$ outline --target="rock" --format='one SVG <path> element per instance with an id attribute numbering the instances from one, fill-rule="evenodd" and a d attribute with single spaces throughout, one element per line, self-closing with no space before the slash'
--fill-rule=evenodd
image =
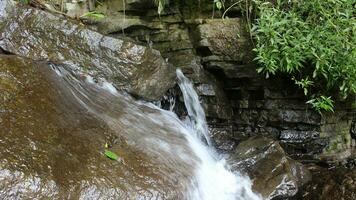
<path id="1" fill-rule="evenodd" d="M 208 56 L 207 58 L 203 59 L 204 60 L 202 61 L 206 63 L 206 67 L 208 70 L 221 69 L 223 70 L 225 76 L 230 79 L 243 78 L 259 78 L 255 66 L 251 64 L 245 65 L 240 65 L 236 63 L 232 62 L 214 61 L 215 60 L 210 61 Z"/>
<path id="2" fill-rule="evenodd" d="M 283 121 L 283 122 L 290 123 L 301 123 L 313 125 L 320 125 L 321 117 L 319 114 L 314 111 L 308 111 L 284 109 L 275 109 L 269 111 L 269 121 L 272 123 L 279 123 Z"/>
<path id="3" fill-rule="evenodd" d="M 80 2 L 72 2 L 68 3 L 69 2 L 65 3 L 66 15 L 67 15 L 73 18 L 78 18 L 85 14 L 85 13 L 89 12 L 88 5 L 86 3 Z"/>
<path id="4" fill-rule="evenodd" d="M 203 56 L 208 56 L 213 55 L 220 58 L 216 60 L 225 61 L 248 61 L 251 56 L 246 53 L 251 52 L 245 49 L 251 49 L 250 39 L 248 34 L 245 29 L 245 25 L 243 24 L 243 20 L 239 18 L 234 18 L 232 19 L 218 19 L 204 20 L 203 24 L 198 25 L 194 34 L 197 41 L 197 47 Z"/>
<path id="5" fill-rule="evenodd" d="M 137 103 L 130 98 L 121 95 L 112 90 L 106 91 L 108 84 L 100 85 L 91 82 L 89 77 L 78 77 L 65 70 L 61 65 L 43 62 L 35 62 L 24 58 L 11 55 L 0 55 L 0 199 L 135 199 L 186 199 L 192 175 L 199 160 L 192 154 L 185 138 L 164 114 L 143 104 Z M 103 153 L 107 142 L 110 150 L 119 156 L 119 161 L 109 160 Z"/>
<path id="6" fill-rule="evenodd" d="M 312 160 L 318 159 L 314 155 L 319 155 L 328 144 L 330 139 L 320 137 L 320 132 L 316 131 L 288 130 L 282 130 L 278 138 L 281 142 L 282 146 L 289 156 L 293 156 L 293 158 Z"/>
<path id="7" fill-rule="evenodd" d="M 308 200 L 322 199 L 325 200 L 333 200 L 337 199 L 344 200 L 352 200 L 356 199 L 356 168 L 349 169 L 344 167 L 328 168 L 323 167 L 319 166 L 313 164 L 308 166 L 312 174 L 312 180 L 303 186 L 296 196 L 290 199 L 295 200 L 303 199 Z"/>
<path id="8" fill-rule="evenodd" d="M 302 185 L 309 181 L 310 177 L 309 171 L 301 164 L 287 157 L 281 146 L 280 146 L 278 142 L 262 137 L 252 137 L 247 140 L 240 143 L 237 147 L 234 153 L 229 160 L 232 166 L 232 169 L 237 171 L 239 170 L 249 175 L 253 182 L 253 189 L 267 199 L 282 198 L 286 198 L 294 196 Z"/>
<path id="9" fill-rule="evenodd" d="M 106 36 L 86 28 L 82 25 L 60 16 L 40 10 L 29 8 L 17 7 L 0 32 L 1 34 L 0 47 L 8 52 L 30 58 L 34 60 L 45 60 L 57 63 L 65 64 L 72 70 L 88 73 L 98 79 L 103 78 L 114 83 L 117 88 L 126 90 L 134 95 L 153 100 L 158 99 L 171 87 L 174 85 L 175 75 L 173 68 L 166 63 L 158 51 L 126 41 Z"/>
<path id="10" fill-rule="evenodd" d="M 352 146 L 352 133 L 350 129 L 352 126 L 352 118 L 349 119 L 347 113 L 341 112 L 336 113 L 331 115 L 323 115 L 323 123 L 320 128 L 321 130 L 320 134 L 322 138 L 324 138 L 329 141 L 327 146 L 323 150 L 322 154 L 318 155 L 317 157 L 322 160 L 329 162 L 338 163 L 336 162 L 341 162 L 351 156 Z M 344 116 L 346 117 L 339 117 Z"/>
<path id="11" fill-rule="evenodd" d="M 231 134 L 226 127 L 222 126 L 223 127 L 211 127 L 209 128 L 209 132 L 211 136 L 211 139 L 215 148 L 220 152 L 225 153 L 229 153 L 234 151 L 237 145 L 237 142 L 232 138 Z"/>
<path id="12" fill-rule="evenodd" d="M 214 90 L 214 86 L 211 84 L 201 84 L 196 87 L 196 88 L 199 95 L 204 96 L 214 96 L 216 95 Z"/>
<path id="13" fill-rule="evenodd" d="M 6 18 L 14 11 L 15 7 L 15 2 L 11 0 L 1 0 L 0 3 L 0 30 L 3 27 L 6 21 Z M 0 47 L 0 52 L 2 51 Z"/>
<path id="14" fill-rule="evenodd" d="M 0 22 L 3 22 L 9 14 L 10 13 L 14 10 L 14 5 L 15 5 L 14 1 L 10 0 L 1 0 L 0 3 Z"/>

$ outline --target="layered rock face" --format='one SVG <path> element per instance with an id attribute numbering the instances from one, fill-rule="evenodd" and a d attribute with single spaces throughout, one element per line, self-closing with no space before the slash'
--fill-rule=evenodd
<path id="1" fill-rule="evenodd" d="M 37 9 L 18 6 L 10 12 L 2 12 L 7 14 L 6 23 L 3 24 L 0 31 L 0 48 L 9 53 L 15 54 L 37 60 L 45 60 L 57 63 L 65 64 L 75 71 L 88 73 L 98 79 L 103 78 L 114 83 L 117 88 L 125 90 L 132 94 L 151 100 L 156 100 L 162 96 L 169 88 L 173 86 L 175 74 L 174 69 L 165 62 L 158 51 L 123 40 L 105 36 L 97 32 L 91 30 L 76 22 L 54 14 Z"/>
<path id="2" fill-rule="evenodd" d="M 257 149 L 250 155 L 245 155 L 235 156 L 233 163 L 246 163 L 248 156 L 255 162 L 255 156 L 262 157 L 245 172 L 255 179 L 255 189 L 264 195 L 278 199 L 290 198 L 298 192 L 298 197 L 312 190 L 312 186 L 302 186 L 305 182 L 298 179 L 303 175 L 295 172 L 309 172 L 300 164 L 290 159 L 296 158 L 304 163 L 314 162 L 343 163 L 353 163 L 355 144 L 352 127 L 352 120 L 355 116 L 355 111 L 352 107 L 350 102 L 337 103 L 334 113 L 321 115 L 315 112 L 306 104 L 306 100 L 302 92 L 291 82 L 289 77 L 278 75 L 267 79 L 256 72 L 257 65 L 253 62 L 252 43 L 239 7 L 235 7 L 228 12 L 229 19 L 221 19 L 221 12 L 217 11 L 213 14 L 211 1 L 171 1 L 162 14 L 158 15 L 155 6 L 146 1 L 137 0 L 128 2 L 125 6 L 117 1 L 108 0 L 104 6 L 97 8 L 108 15 L 104 20 L 91 20 L 85 19 L 93 28 L 118 38 L 127 36 L 144 45 L 151 46 L 159 50 L 165 58 L 176 67 L 182 68 L 183 72 L 194 82 L 207 116 L 211 135 L 216 146 L 219 151 L 235 155 L 247 150 L 237 145 L 253 136 L 264 136 L 274 140 L 264 140 L 260 143 L 249 143 Z M 184 108 L 179 91 L 173 89 L 163 102 L 167 102 L 172 97 L 176 97 L 175 112 L 184 115 Z M 319 173 L 312 169 L 312 183 L 319 178 Z M 320 187 L 327 187 L 327 183 L 321 182 Z M 265 149 L 268 153 L 267 158 L 263 158 Z M 352 193 L 345 199 L 351 199 Z M 260 169 L 265 169 L 262 175 Z M 283 188 L 278 190 L 278 184 Z M 259 145 L 265 148 L 259 149 Z"/>
<path id="3" fill-rule="evenodd" d="M 334 114 L 319 115 L 306 105 L 303 95 L 286 76 L 271 77 L 267 80 L 256 72 L 256 65 L 252 60 L 252 44 L 240 10 L 236 7 L 228 13 L 229 19 L 220 19 L 221 12 L 215 11 L 215 18 L 211 19 L 213 5 L 210 0 L 192 1 L 172 1 L 160 16 L 151 1 L 141 0 L 128 0 L 125 5 L 121 1 L 107 0 L 96 9 L 106 14 L 105 19 L 81 18 L 86 27 L 65 18 L 38 10 L 19 8 L 15 19 L 4 24 L 0 22 L 1 30 L 0 47 L 7 53 L 14 53 L 37 60 L 46 60 L 63 64 L 64 68 L 92 74 L 98 80 L 105 78 L 113 82 L 117 88 L 126 90 L 133 94 L 147 99 L 156 100 L 173 86 L 172 69 L 178 67 L 193 81 L 199 94 L 208 119 L 211 134 L 215 145 L 220 152 L 231 153 L 231 165 L 250 175 L 255 183 L 253 187 L 265 197 L 280 199 L 289 198 L 299 192 L 295 198 L 317 198 L 314 187 L 323 192 L 323 197 L 342 195 L 351 200 L 355 195 L 352 185 L 355 181 L 354 171 L 336 171 L 329 172 L 315 166 L 308 167 L 312 172 L 312 182 L 305 184 L 309 176 L 307 171 L 300 163 L 293 161 L 290 157 L 297 158 L 304 162 L 313 162 L 326 161 L 334 163 L 352 163 L 356 136 L 354 111 L 348 103 L 337 105 Z M 178 89 L 173 88 L 161 102 L 170 104 L 172 98 L 176 98 L 175 112 L 185 116 L 183 100 Z M 89 10 L 76 8 L 74 2 L 67 7 L 67 15 L 80 16 Z M 170 193 L 166 187 L 167 191 L 158 191 L 162 196 L 166 195 L 173 198 L 180 197 L 181 193 Z M 12 86 L 5 93 L 5 99 L 12 99 L 10 91 L 22 91 Z M 171 69 L 152 47 L 159 50 L 164 58 L 175 67 Z M 5 175 L 10 173 L 7 183 L 20 172 L 3 171 Z M 174 181 L 161 181 L 160 177 L 154 180 L 170 186 Z M 333 173 L 341 176 L 339 180 L 332 181 Z M 250 138 L 263 135 L 270 139 Z M 78 158 L 80 150 L 76 149 L 73 154 Z M 101 145 L 104 141 L 103 136 L 94 136 L 99 138 Z M 316 181 L 323 175 L 328 176 L 320 182 Z M 76 145 L 66 140 L 64 145 Z M 147 188 L 151 193 L 156 194 L 155 189 Z M 102 131 L 107 127 L 104 125 L 97 130 Z M 6 84 L 17 81 L 7 79 Z M 90 187 L 84 184 L 75 188 Z M 99 167 L 100 174 L 106 170 Z M 43 18 L 47 18 L 49 23 L 43 22 Z M 80 179 L 69 179 L 75 183 Z M 123 146 L 121 152 L 128 151 Z M 133 151 L 127 158 L 137 153 Z M 0 8 L 0 20 L 3 15 Z M 101 160 L 98 155 L 94 160 Z M 95 143 L 96 150 L 100 145 Z M 185 191 L 181 188 L 174 191 Z M 48 35 L 40 34 L 48 31 Z M 60 174 L 61 168 L 55 172 Z M 109 191 L 105 188 L 99 191 Z M 71 40 L 77 41 L 72 45 Z M 30 31 L 31 27 L 37 27 Z"/>
<path id="4" fill-rule="evenodd" d="M 170 1 L 170 4 L 161 15 L 157 15 L 157 8 L 149 1 L 131 1 L 124 5 L 117 1 L 109 0 L 103 5 L 96 8 L 107 15 L 103 20 L 82 19 L 94 29 L 117 38 L 127 36 L 138 42 L 158 49 L 166 59 L 176 67 L 182 68 L 184 73 L 188 75 L 194 82 L 207 116 L 216 147 L 223 152 L 232 152 L 238 143 L 252 136 L 261 135 L 280 140 L 283 148 L 293 157 L 304 160 L 324 160 L 339 162 L 350 156 L 355 144 L 350 135 L 351 123 L 354 111 L 351 107 L 351 102 L 337 104 L 335 113 L 320 115 L 307 105 L 305 97 L 289 78 L 279 75 L 267 79 L 256 72 L 256 65 L 253 61 L 252 43 L 244 19 L 240 17 L 242 11 L 236 6 L 227 13 L 228 19 L 220 19 L 222 12 L 211 10 L 212 5 L 210 1 L 200 1 L 196 3 L 189 1 Z M 172 93 L 177 99 L 177 112 L 183 114 L 180 105 L 179 90 Z M 213 20 L 211 14 L 215 15 Z"/>

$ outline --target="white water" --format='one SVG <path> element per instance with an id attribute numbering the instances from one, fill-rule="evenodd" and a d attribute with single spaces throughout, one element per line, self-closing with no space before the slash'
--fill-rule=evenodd
<path id="1" fill-rule="evenodd" d="M 178 82 L 180 88 L 183 94 L 184 100 L 185 105 L 188 112 L 190 123 L 193 127 L 192 127 L 195 131 L 198 137 L 200 137 L 204 138 L 209 146 L 211 146 L 210 138 L 208 134 L 208 129 L 206 121 L 205 113 L 199 101 L 199 98 L 191 83 L 188 78 L 186 78 L 180 69 L 177 69 L 176 74 L 177 74 Z"/>
<path id="2" fill-rule="evenodd" d="M 195 200 L 261 200 L 260 196 L 254 193 L 251 188 L 252 186 L 250 179 L 239 174 L 234 174 L 226 168 L 225 160 L 219 159 L 212 147 L 210 146 L 211 142 L 210 142 L 205 114 L 203 109 L 199 101 L 199 98 L 191 82 L 184 75 L 180 69 L 177 69 L 178 84 L 183 94 L 184 102 L 188 112 L 189 119 L 185 121 L 186 127 L 185 133 L 188 141 L 195 154 L 199 157 L 201 161 L 195 173 L 196 174 L 197 182 L 191 194 L 191 198 Z M 207 146 L 200 140 L 203 135 L 209 146 Z"/>
<path id="3" fill-rule="evenodd" d="M 195 166 L 194 177 L 192 177 L 187 196 L 188 200 L 260 200 L 261 198 L 251 190 L 252 184 L 248 177 L 243 176 L 239 174 L 235 174 L 228 170 L 224 159 L 219 159 L 212 146 L 206 145 L 206 143 L 210 144 L 208 130 L 204 110 L 200 104 L 198 96 L 191 82 L 184 75 L 180 70 L 177 70 L 177 76 L 179 80 L 179 85 L 183 93 L 184 101 L 188 111 L 189 118 L 182 122 L 172 111 L 163 110 L 152 104 L 144 102 L 139 102 L 128 99 L 126 101 L 131 103 L 124 106 L 128 113 L 134 114 L 135 118 L 143 118 L 148 121 L 150 120 L 157 124 L 169 124 L 172 128 L 178 132 L 183 134 L 188 142 L 192 152 L 199 160 Z M 134 129 L 130 134 L 135 139 L 137 143 L 150 141 L 154 143 L 147 151 L 165 152 L 172 157 L 180 157 L 188 162 L 195 162 L 185 153 L 178 151 L 162 141 L 166 138 L 156 138 L 154 134 L 134 136 L 138 130 Z M 90 76 L 86 76 L 86 82 L 109 92 L 117 98 L 130 98 L 122 95 L 118 92 L 112 84 L 103 80 L 96 82 Z M 91 112 L 101 116 L 104 120 L 109 122 L 118 123 L 117 119 L 112 119 L 104 114 L 101 114 L 93 109 L 84 102 L 73 93 L 81 103 L 84 106 Z M 156 113 L 143 113 L 135 104 L 147 106 L 159 111 L 160 115 Z M 77 91 L 84 97 L 89 98 L 79 89 Z M 58 72 L 63 76 L 63 70 Z M 144 146 L 144 143 L 140 143 L 139 146 Z M 135 127 L 140 128 L 136 123 Z M 146 128 L 142 123 L 142 128 Z"/>

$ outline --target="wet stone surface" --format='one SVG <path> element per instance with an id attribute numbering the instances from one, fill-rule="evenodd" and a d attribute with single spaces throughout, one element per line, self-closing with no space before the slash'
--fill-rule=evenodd
<path id="1" fill-rule="evenodd" d="M 166 63 L 158 51 L 126 41 L 106 36 L 89 29 L 77 22 L 55 14 L 32 8 L 17 6 L 11 14 L 7 13 L 7 18 L 1 29 L 0 25 L 0 48 L 8 52 L 26 57 L 35 60 L 45 60 L 66 65 L 73 70 L 89 73 L 97 78 L 105 78 L 114 83 L 117 88 L 124 89 L 133 94 L 148 99 L 159 99 L 174 83 L 174 69 Z"/>
<path id="2" fill-rule="evenodd" d="M 244 173 L 247 173 L 250 177 L 253 183 L 253 189 L 261 194 L 264 198 L 269 199 L 282 198 L 282 199 L 294 196 L 298 192 L 300 187 L 310 180 L 310 172 L 301 164 L 287 157 L 284 151 L 277 141 L 262 137 L 252 137 L 247 140 L 240 143 L 235 150 L 235 152 L 229 160 L 233 170 L 240 170 Z"/>
<path id="3" fill-rule="evenodd" d="M 185 199 L 194 167 L 197 160 L 189 148 L 185 139 L 167 118 L 154 109 L 136 103 L 128 97 L 114 95 L 92 83 L 84 82 L 85 77 L 75 77 L 57 65 L 51 65 L 41 62 L 35 62 L 16 56 L 0 55 L 0 199 L 40 199 L 44 198 L 57 199 Z M 120 157 L 119 161 L 113 161 L 102 155 L 107 142 L 110 149 Z M 51 68 L 55 67 L 56 71 Z"/>
<path id="4" fill-rule="evenodd" d="M 312 173 L 312 180 L 304 186 L 301 189 L 295 197 L 291 198 L 293 200 L 297 200 L 301 199 L 310 200 L 320 199 L 327 200 L 333 200 L 337 199 L 344 200 L 352 200 L 356 199 L 356 168 L 334 167 L 329 168 L 324 166 L 324 167 L 319 166 L 315 165 L 309 165 L 308 168 Z"/>

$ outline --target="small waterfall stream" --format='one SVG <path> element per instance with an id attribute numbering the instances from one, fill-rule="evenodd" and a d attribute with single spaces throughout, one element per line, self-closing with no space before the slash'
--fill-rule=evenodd
<path id="1" fill-rule="evenodd" d="M 192 84 L 188 78 L 184 76 L 181 70 L 178 68 L 176 72 L 179 86 L 183 94 L 184 102 L 188 112 L 188 116 L 185 120 L 181 121 L 176 114 L 172 112 L 173 107 L 169 111 L 161 109 L 153 104 L 141 101 L 132 102 L 145 107 L 149 107 L 160 113 L 143 113 L 134 106 L 127 105 L 127 112 L 133 113 L 136 117 L 154 121 L 154 123 L 161 124 L 168 122 L 173 129 L 183 134 L 186 139 L 194 157 L 197 157 L 198 163 L 192 158 L 187 158 L 190 155 L 177 155 L 188 160 L 192 159 L 195 166 L 194 177 L 191 178 L 191 185 L 187 188 L 188 194 L 185 195 L 187 199 L 196 200 L 260 200 L 260 197 L 251 190 L 252 184 L 248 177 L 243 176 L 239 174 L 235 174 L 228 170 L 225 160 L 219 157 L 212 146 L 209 137 L 208 129 L 204 111 L 199 101 L 199 98 Z M 167 151 L 170 153 L 176 153 L 180 154 L 182 152 L 172 152 L 173 147 L 168 141 L 175 138 L 156 138 L 155 134 L 149 137 L 140 135 L 145 138 L 141 142 L 138 136 L 134 136 L 133 140 L 142 146 L 146 146 L 147 141 L 153 142 L 157 147 L 152 151 Z M 113 126 L 120 121 L 112 117 L 95 111 L 95 106 L 82 102 L 84 106 Z M 129 98 L 123 96 L 109 83 L 103 80 L 98 86 L 102 89 L 107 91 L 119 98 Z M 95 84 L 91 77 L 87 75 L 86 81 L 91 84 Z M 133 134 L 137 134 L 130 131 L 131 138 Z M 79 101 L 83 97 L 78 97 Z M 164 153 L 160 156 L 164 157 Z"/>
<path id="2" fill-rule="evenodd" d="M 186 135 L 189 142 L 195 154 L 199 157 L 201 161 L 196 172 L 197 183 L 191 195 L 194 200 L 242 200 L 257 200 L 262 199 L 257 195 L 251 189 L 252 184 L 248 177 L 245 177 L 239 174 L 235 174 L 229 171 L 226 167 L 225 160 L 220 158 L 214 150 L 212 146 L 209 137 L 208 129 L 204 111 L 199 101 L 199 98 L 191 82 L 184 75 L 180 69 L 177 69 L 176 74 L 177 72 L 178 83 L 184 98 L 184 102 L 188 112 L 189 117 L 185 121 L 186 128 L 185 132 L 188 131 Z M 202 138 L 206 141 L 207 145 L 200 139 Z"/>
<path id="3" fill-rule="evenodd" d="M 119 91 L 110 83 L 102 79 L 95 79 L 85 74 L 77 74 L 67 70 L 63 66 L 54 64 L 25 67 L 29 63 L 17 57 L 17 66 L 8 60 L 4 71 L 23 81 L 25 89 L 24 93 L 18 93 L 16 106 L 2 114 L 0 141 L 6 141 L 6 152 L 16 147 L 13 151 L 17 159 L 10 162 L 28 167 L 26 169 L 10 168 L 0 163 L 0 180 L 9 180 L 0 183 L 0 192 L 14 190 L 10 195 L 17 193 L 32 199 L 40 199 L 48 196 L 49 189 L 53 199 L 131 199 L 226 200 L 260 200 L 259 196 L 252 192 L 250 180 L 246 177 L 232 173 L 210 144 L 209 135 L 205 115 L 193 86 L 180 70 L 177 71 L 178 80 L 188 112 L 188 117 L 181 121 L 176 114 L 170 110 L 164 110 L 151 103 L 137 100 Z M 106 158 L 103 153 L 106 148 L 119 156 L 116 161 Z M 41 160 L 28 159 L 28 152 L 32 152 L 34 158 L 39 157 L 49 158 Z M 6 119 L 16 120 L 23 123 L 7 123 Z M 2 154 L 6 161 L 10 159 L 12 154 Z M 15 183 L 10 182 L 15 178 L 23 180 Z M 29 182 L 33 177 L 37 178 L 35 182 Z M 77 188 L 70 191 L 66 188 Z M 27 176 L 18 177 L 22 173 Z M 55 162 L 50 158 L 56 158 Z"/>
<path id="4" fill-rule="evenodd" d="M 190 185 L 181 186 L 189 193 L 184 195 L 186 199 L 197 200 L 258 200 L 261 198 L 251 190 L 252 184 L 248 177 L 243 176 L 239 174 L 235 174 L 228 170 L 224 159 L 220 158 L 211 145 L 204 111 L 199 101 L 199 98 L 190 80 L 186 78 L 179 68 L 176 72 L 179 86 L 183 94 L 184 102 L 188 112 L 188 116 L 185 120 L 181 121 L 176 114 L 172 112 L 173 107 L 169 110 L 164 110 L 153 104 L 141 101 L 136 101 L 126 95 L 126 96 L 117 91 L 114 86 L 104 80 L 100 80 L 98 84 L 89 76 L 85 76 L 85 84 L 73 77 L 63 69 L 59 70 L 53 67 L 57 74 L 63 77 L 72 77 L 65 79 L 71 88 L 71 92 L 78 102 L 90 112 L 103 120 L 113 129 L 120 130 L 120 124 L 124 124 L 132 128 L 126 130 L 125 137 L 135 145 L 142 149 L 155 155 L 159 155 L 158 159 L 163 163 L 167 161 L 172 162 L 176 159 L 181 160 L 181 164 L 175 163 L 177 172 L 181 170 L 186 171 L 179 166 L 185 163 L 190 163 L 193 167 L 192 177 L 188 178 Z M 104 90 L 114 96 L 109 96 L 105 95 L 98 98 L 96 94 L 90 88 L 92 85 L 97 91 Z M 185 146 L 191 150 L 190 154 L 179 149 Z M 182 142 L 180 132 L 189 144 L 177 143 Z M 167 126 L 176 133 L 165 130 Z M 110 112 L 106 108 L 110 103 Z M 178 176 L 177 179 L 185 179 L 188 177 L 183 178 Z M 165 176 L 172 176 L 169 173 Z M 147 111 L 148 108 L 153 111 Z"/>

